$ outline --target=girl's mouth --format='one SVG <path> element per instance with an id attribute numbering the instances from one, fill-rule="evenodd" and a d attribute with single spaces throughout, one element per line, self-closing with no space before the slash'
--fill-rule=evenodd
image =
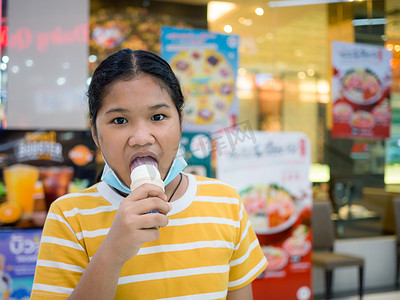
<path id="1" fill-rule="evenodd" d="M 131 171 L 135 168 L 141 165 L 146 164 L 151 164 L 158 168 L 158 163 L 156 159 L 150 156 L 141 156 L 134 159 L 131 165 Z"/>

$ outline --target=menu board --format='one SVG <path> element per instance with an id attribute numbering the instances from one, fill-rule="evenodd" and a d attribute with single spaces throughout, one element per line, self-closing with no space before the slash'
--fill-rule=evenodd
<path id="1" fill-rule="evenodd" d="M 161 54 L 170 64 L 181 84 L 185 98 L 184 117 L 184 130 L 188 132 L 198 131 L 211 133 L 215 131 L 235 124 L 238 111 L 238 100 L 236 96 L 236 77 L 238 62 L 238 47 L 239 41 L 238 36 L 220 34 L 198 29 L 184 29 L 169 27 L 162 27 L 161 40 Z"/>
<path id="2" fill-rule="evenodd" d="M 339 42 L 336 41 L 332 43 L 332 59 L 333 75 L 332 79 L 333 127 L 331 133 L 333 137 L 348 138 L 361 138 L 384 139 L 390 136 L 391 111 L 390 106 L 390 93 L 392 82 L 392 70 L 390 62 L 393 54 L 383 47 L 362 44 Z"/>
<path id="3" fill-rule="evenodd" d="M 97 171 L 97 165 L 96 161 L 97 155 L 97 148 L 92 139 L 90 131 L 35 130 L 31 131 L 27 130 L 2 130 L 0 133 L 0 139 L 2 142 L 0 149 L 0 180 L 2 177 L 2 172 L 5 167 L 17 164 L 27 164 L 40 167 L 61 166 L 70 166 L 74 167 L 74 178 L 88 179 L 90 184 L 94 183 Z"/>
<path id="4" fill-rule="evenodd" d="M 217 142 L 216 146 L 217 158 L 217 178 L 237 188 L 242 199 L 253 228 L 257 235 L 265 255 L 269 263 L 265 271 L 253 284 L 254 299 L 265 299 L 265 294 L 270 299 L 311 299 L 311 261 L 312 244 L 310 223 L 312 200 L 312 188 L 309 178 L 309 168 L 311 159 L 310 142 L 306 135 L 302 133 L 270 133 L 262 131 L 246 131 L 237 129 L 230 131 L 225 131 L 214 137 Z"/>

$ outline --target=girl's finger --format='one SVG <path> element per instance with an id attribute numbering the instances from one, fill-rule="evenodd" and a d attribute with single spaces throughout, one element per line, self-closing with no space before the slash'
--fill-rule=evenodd
<path id="1" fill-rule="evenodd" d="M 153 197 L 157 197 L 164 200 L 165 201 L 167 200 L 167 196 L 162 188 L 153 184 L 152 184 L 147 183 L 140 186 L 132 192 L 131 193 L 131 194 L 126 197 L 129 201 L 135 201 L 146 198 Z"/>
<path id="2" fill-rule="evenodd" d="M 125 204 L 128 208 L 129 205 L 131 210 L 132 209 L 134 214 L 141 215 L 146 214 L 150 212 L 156 211 L 164 215 L 167 215 L 169 211 L 170 211 L 172 207 L 171 204 L 159 198 L 153 197 L 149 198 L 147 198 L 139 200 L 137 200 L 133 202 L 128 202 Z"/>

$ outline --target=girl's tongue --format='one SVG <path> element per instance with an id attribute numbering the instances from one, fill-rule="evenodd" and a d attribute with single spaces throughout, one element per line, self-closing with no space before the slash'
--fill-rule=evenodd
<path id="1" fill-rule="evenodd" d="M 147 156 L 143 156 L 145 157 L 139 157 L 135 158 L 131 165 L 131 171 L 135 168 L 141 165 L 146 164 L 151 164 L 158 168 L 158 163 L 153 157 Z"/>

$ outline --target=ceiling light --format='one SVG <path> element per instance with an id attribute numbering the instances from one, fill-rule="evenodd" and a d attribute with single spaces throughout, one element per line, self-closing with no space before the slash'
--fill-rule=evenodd
<path id="1" fill-rule="evenodd" d="M 92 63 L 96 62 L 97 60 L 97 56 L 95 55 L 90 55 L 88 58 L 89 62 Z"/>
<path id="2" fill-rule="evenodd" d="M 227 33 L 231 33 L 232 31 L 232 26 L 228 25 L 225 25 L 224 27 L 224 31 Z"/>
<path id="3" fill-rule="evenodd" d="M 251 26 L 253 23 L 252 19 L 248 18 L 247 20 L 246 18 L 246 22 L 245 25 L 247 26 Z"/>
<path id="4" fill-rule="evenodd" d="M 329 94 L 330 92 L 330 86 L 328 81 L 326 80 L 321 80 L 323 79 L 319 80 L 318 79 L 317 85 L 317 89 L 318 93 L 323 94 Z"/>
<path id="5" fill-rule="evenodd" d="M 306 77 L 306 76 L 305 72 L 301 71 L 299 72 L 298 73 L 298 78 L 301 79 L 305 79 Z"/>
<path id="6" fill-rule="evenodd" d="M 329 165 L 324 164 L 312 163 L 309 169 L 309 180 L 312 182 L 329 182 L 330 180 L 330 169 Z"/>
<path id="7" fill-rule="evenodd" d="M 25 65 L 28 67 L 32 67 L 34 62 L 32 61 L 34 60 L 29 59 L 25 61 Z"/>
<path id="8" fill-rule="evenodd" d="M 386 48 L 388 51 L 392 51 L 394 47 L 394 45 L 392 44 L 388 44 L 387 43 Z"/>
<path id="9" fill-rule="evenodd" d="M 11 69 L 12 73 L 16 73 L 15 74 L 19 72 L 19 67 L 17 66 L 13 66 Z"/>
<path id="10" fill-rule="evenodd" d="M 387 22 L 385 18 L 375 18 L 373 19 L 358 19 L 352 20 L 352 25 L 355 26 L 360 26 L 377 25 L 383 25 L 387 24 Z"/>
<path id="11" fill-rule="evenodd" d="M 217 20 L 223 16 L 224 15 L 236 8 L 236 4 L 228 2 L 212 1 L 211 0 L 208 4 L 207 13 L 207 18 L 208 22 L 213 22 Z"/>
<path id="12" fill-rule="evenodd" d="M 255 9 L 255 13 L 260 16 L 262 16 L 264 14 L 264 10 L 261 8 L 259 7 Z"/>
<path id="13" fill-rule="evenodd" d="M 295 6 L 314 5 L 320 4 L 337 3 L 352 2 L 352 0 L 285 0 L 283 1 L 270 1 L 268 4 L 269 7 L 286 7 Z M 359 2 L 364 1 L 366 0 L 359 0 Z"/>
<path id="14" fill-rule="evenodd" d="M 240 67 L 238 70 L 238 74 L 243 76 L 247 74 L 247 70 L 243 67 Z"/>
<path id="15" fill-rule="evenodd" d="M 273 33 L 269 32 L 267 33 L 265 34 L 267 35 L 265 35 L 267 39 L 273 39 L 274 37 Z"/>
<path id="16" fill-rule="evenodd" d="M 248 18 L 240 17 L 238 21 L 239 21 L 239 23 L 245 26 L 251 26 L 253 23 L 252 19 Z"/>
<path id="17" fill-rule="evenodd" d="M 57 85 L 61 86 L 65 84 L 66 82 L 66 78 L 64 77 L 59 77 L 57 80 Z"/>

